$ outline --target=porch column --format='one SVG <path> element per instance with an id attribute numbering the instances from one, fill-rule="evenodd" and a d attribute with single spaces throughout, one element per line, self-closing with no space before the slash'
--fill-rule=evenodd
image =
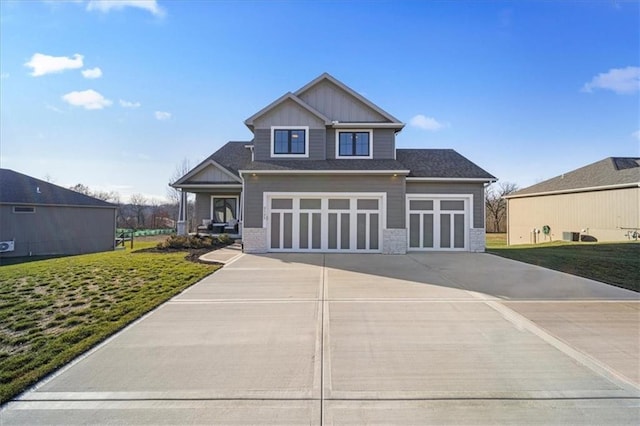
<path id="1" fill-rule="evenodd" d="M 180 191 L 180 197 L 178 217 L 177 228 L 177 235 L 187 235 L 187 194 L 182 188 Z"/>

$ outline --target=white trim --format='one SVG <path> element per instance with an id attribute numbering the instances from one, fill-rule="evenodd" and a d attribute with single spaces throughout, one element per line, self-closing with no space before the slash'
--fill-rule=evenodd
<path id="1" fill-rule="evenodd" d="M 359 123 L 351 122 L 344 122 L 332 121 L 332 128 L 343 130 L 344 129 L 362 129 L 385 128 L 390 128 L 395 129 L 404 127 L 404 123 L 394 123 L 372 122 L 357 122 Z"/>
<path id="2" fill-rule="evenodd" d="M 271 126 L 270 131 L 270 154 L 271 158 L 309 158 L 309 126 Z M 305 150 L 304 154 L 275 154 L 275 130 L 305 130 Z"/>
<path id="3" fill-rule="evenodd" d="M 214 160 L 210 159 L 204 161 L 175 182 L 169 186 L 176 188 L 181 187 L 181 182 L 186 181 L 207 167 L 212 165 L 218 169 L 225 174 L 232 178 L 232 180 L 237 182 L 241 182 L 241 179 L 236 175 L 232 173 L 223 166 Z"/>
<path id="4" fill-rule="evenodd" d="M 470 232 L 474 219 L 473 215 L 474 203 L 474 198 L 473 194 L 406 194 L 405 201 L 405 206 L 407 241 L 407 251 L 470 251 Z M 436 202 L 443 199 L 452 200 L 463 200 L 465 205 L 464 208 L 464 248 L 439 248 L 440 226 L 440 219 L 439 214 L 442 212 Z M 434 218 L 434 233 L 433 237 L 434 243 L 434 248 L 410 247 L 410 200 L 434 200 L 434 206 L 433 210 Z M 423 231 L 419 234 L 422 246 Z M 422 227 L 422 216 L 421 218 L 421 229 Z M 453 222 L 451 229 L 453 233 Z M 451 244 L 453 247 L 453 238 Z"/>
<path id="5" fill-rule="evenodd" d="M 411 172 L 408 170 L 239 170 L 240 175 L 247 174 L 312 174 L 356 174 L 360 175 L 365 174 L 376 174 L 380 175 L 393 174 L 405 175 Z"/>
<path id="6" fill-rule="evenodd" d="M 339 128 L 335 130 L 335 159 L 373 159 L 373 150 L 374 146 L 373 139 L 373 130 L 365 128 L 360 129 L 356 128 Z M 346 133 L 350 132 L 365 133 L 369 133 L 369 156 L 357 156 L 353 155 L 341 156 L 339 153 L 339 133 Z"/>
<path id="7" fill-rule="evenodd" d="M 243 184 L 187 184 L 183 185 L 175 186 L 175 188 L 183 189 L 187 190 L 188 189 L 226 189 L 224 188 L 233 189 L 241 189 Z"/>
<path id="8" fill-rule="evenodd" d="M 486 182 L 490 182 L 492 183 L 497 181 L 497 179 L 483 178 L 458 178 L 436 177 L 408 177 L 405 179 L 409 182 L 482 182 L 482 183 Z"/>
<path id="9" fill-rule="evenodd" d="M 267 251 L 272 252 L 338 252 L 383 253 L 383 231 L 386 227 L 387 196 L 386 192 L 363 192 L 359 193 L 335 192 L 263 192 L 263 217 L 262 226 L 266 231 Z M 302 198 L 312 198 L 321 199 L 321 208 L 316 211 L 321 214 L 321 249 L 299 249 L 299 223 L 296 219 L 301 212 L 308 212 L 307 209 L 300 209 L 298 201 Z M 292 249 L 271 249 L 271 235 L 270 216 L 272 212 L 279 213 L 292 212 Z M 330 213 L 349 213 L 350 231 L 349 249 L 328 249 L 328 214 Z M 357 213 L 375 213 L 379 214 L 378 233 L 378 249 L 357 249 Z M 328 210 L 328 201 L 330 199 L 347 199 L 352 201 L 348 210 Z M 271 209 L 270 202 L 271 198 L 292 198 L 292 209 Z M 377 199 L 379 203 L 377 210 L 357 209 L 357 199 Z M 340 246 L 340 221 L 338 221 L 338 236 L 337 245 Z M 284 233 L 281 234 L 279 247 L 283 246 Z M 368 231 L 366 237 L 366 247 L 370 243 Z M 369 216 L 365 220 L 369 224 Z"/>
<path id="10" fill-rule="evenodd" d="M 232 198 L 236 199 L 236 210 L 234 220 L 240 221 L 239 215 L 240 217 L 240 195 L 226 194 L 212 194 L 210 197 L 210 215 L 209 219 L 213 221 L 214 219 L 214 199 L 228 199 Z"/>
<path id="11" fill-rule="evenodd" d="M 570 189 L 542 192 L 522 194 L 508 195 L 503 198 L 509 199 L 514 198 L 521 198 L 539 196 L 560 194 L 571 193 L 575 193 L 595 191 L 614 189 L 633 188 L 640 187 L 640 182 L 633 182 L 631 183 L 619 184 L 590 187 Z"/>

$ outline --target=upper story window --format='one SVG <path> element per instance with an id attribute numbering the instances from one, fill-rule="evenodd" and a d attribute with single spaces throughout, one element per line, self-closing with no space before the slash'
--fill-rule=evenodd
<path id="1" fill-rule="evenodd" d="M 368 130 L 338 130 L 337 133 L 336 158 L 373 158 L 372 153 L 372 131 Z"/>
<path id="2" fill-rule="evenodd" d="M 309 157 L 308 135 L 309 131 L 308 127 L 294 126 L 272 126 L 271 145 L 271 157 Z"/>

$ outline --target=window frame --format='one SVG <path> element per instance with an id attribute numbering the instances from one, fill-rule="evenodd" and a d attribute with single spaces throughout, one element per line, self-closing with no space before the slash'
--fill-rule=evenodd
<path id="1" fill-rule="evenodd" d="M 309 126 L 271 126 L 270 135 L 270 146 L 270 154 L 272 158 L 309 158 Z M 276 130 L 303 130 L 305 135 L 304 146 L 304 153 L 275 153 L 275 136 Z"/>
<path id="2" fill-rule="evenodd" d="M 335 134 L 335 159 L 373 159 L 373 129 L 348 129 L 336 129 Z M 340 155 L 340 133 L 368 133 L 369 137 L 369 154 L 365 156 L 366 155 Z M 354 147 L 355 150 L 355 144 Z"/>
<path id="3" fill-rule="evenodd" d="M 240 199 L 239 195 L 227 194 L 215 194 L 210 196 L 210 220 L 214 223 L 229 223 L 229 219 L 225 222 L 217 222 L 215 215 L 215 199 L 235 199 L 235 215 L 234 219 L 239 222 L 239 213 L 240 207 L 239 203 Z"/>

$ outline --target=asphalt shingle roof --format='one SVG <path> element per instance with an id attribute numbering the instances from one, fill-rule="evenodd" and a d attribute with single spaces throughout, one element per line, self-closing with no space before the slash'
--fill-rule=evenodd
<path id="1" fill-rule="evenodd" d="M 497 179 L 492 175 L 452 149 L 397 149 L 396 154 L 398 161 L 412 172 L 407 177 L 449 178 L 485 179 L 490 180 Z"/>
<path id="2" fill-rule="evenodd" d="M 640 183 L 640 157 L 610 157 L 528 187 L 509 195 L 511 197 L 561 191 L 568 191 L 607 186 Z"/>
<path id="3" fill-rule="evenodd" d="M 251 161 L 251 151 L 245 147 L 253 142 L 229 142 L 204 161 L 213 160 L 226 168 L 234 174 L 239 175 L 239 170 L 263 170 L 282 171 L 293 170 L 326 171 L 334 170 L 339 171 L 377 170 L 384 171 L 410 170 L 409 177 L 452 178 L 483 179 L 492 180 L 496 178 L 452 149 L 397 149 L 397 160 L 354 159 L 322 160 L 285 160 Z"/>
<path id="4" fill-rule="evenodd" d="M 48 182 L 37 179 L 14 171 L 9 169 L 0 169 L 0 203 L 7 203 L 39 205 L 56 205 L 117 208 L 114 204 L 67 189 Z"/>

